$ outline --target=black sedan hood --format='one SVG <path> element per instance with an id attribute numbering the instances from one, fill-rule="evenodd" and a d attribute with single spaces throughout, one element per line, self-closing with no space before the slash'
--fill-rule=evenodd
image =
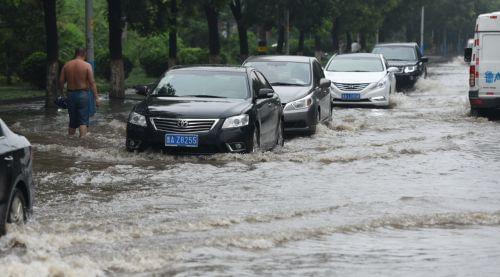
<path id="1" fill-rule="evenodd" d="M 418 64 L 418 61 L 397 61 L 389 60 L 387 61 L 390 67 L 395 67 L 410 66 L 414 66 Z"/>
<path id="2" fill-rule="evenodd" d="M 306 86 L 273 86 L 273 88 L 280 98 L 282 103 L 284 104 L 300 99 L 304 97 L 310 93 L 311 89 L 309 86 L 305 87 Z"/>
<path id="3" fill-rule="evenodd" d="M 237 99 L 220 99 L 198 98 L 151 97 L 146 100 L 137 106 L 136 111 L 149 116 L 159 116 L 173 118 L 208 118 L 212 119 L 225 118 L 244 113 L 249 109 L 251 105 L 250 101 Z"/>

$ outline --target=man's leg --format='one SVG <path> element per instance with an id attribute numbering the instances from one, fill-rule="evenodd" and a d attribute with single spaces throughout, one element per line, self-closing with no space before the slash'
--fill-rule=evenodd
<path id="1" fill-rule="evenodd" d="M 76 133 L 76 129 L 70 127 L 69 129 L 68 127 L 68 135 L 70 136 L 74 136 Z"/>
<path id="2" fill-rule="evenodd" d="M 80 125 L 79 128 L 80 138 L 82 138 L 86 136 L 88 131 L 88 129 L 86 125 Z"/>

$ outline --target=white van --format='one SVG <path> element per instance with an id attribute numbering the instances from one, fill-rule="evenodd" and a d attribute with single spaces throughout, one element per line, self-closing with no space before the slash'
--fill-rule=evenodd
<path id="1" fill-rule="evenodd" d="M 471 106 L 471 114 L 477 114 L 489 109 L 496 109 L 500 108 L 500 12 L 491 13 L 480 15 L 477 20 L 474 39 L 474 48 L 465 50 L 465 56 L 466 60 L 470 60 L 470 75 L 469 82 L 470 86 L 469 95 L 469 99 Z"/>

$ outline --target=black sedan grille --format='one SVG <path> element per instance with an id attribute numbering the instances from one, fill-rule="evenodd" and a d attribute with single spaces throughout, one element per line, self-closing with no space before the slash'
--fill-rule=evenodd
<path id="1" fill-rule="evenodd" d="M 160 118 L 151 118 L 151 121 L 155 129 L 159 131 L 178 133 L 187 133 L 185 134 L 194 133 L 204 133 L 208 132 L 215 126 L 218 121 L 217 119 L 194 119 Z"/>
<path id="2" fill-rule="evenodd" d="M 363 90 L 371 84 L 367 83 L 351 84 L 347 83 L 334 83 L 335 86 L 339 89 L 343 91 L 358 91 L 358 92 Z"/>

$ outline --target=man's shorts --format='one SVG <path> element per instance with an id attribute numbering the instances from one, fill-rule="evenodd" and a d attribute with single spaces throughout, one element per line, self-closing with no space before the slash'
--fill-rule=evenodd
<path id="1" fill-rule="evenodd" d="M 72 91 L 68 93 L 68 110 L 70 121 L 69 128 L 76 129 L 83 125 L 89 126 L 89 92 L 85 90 L 81 90 L 79 91 Z"/>

